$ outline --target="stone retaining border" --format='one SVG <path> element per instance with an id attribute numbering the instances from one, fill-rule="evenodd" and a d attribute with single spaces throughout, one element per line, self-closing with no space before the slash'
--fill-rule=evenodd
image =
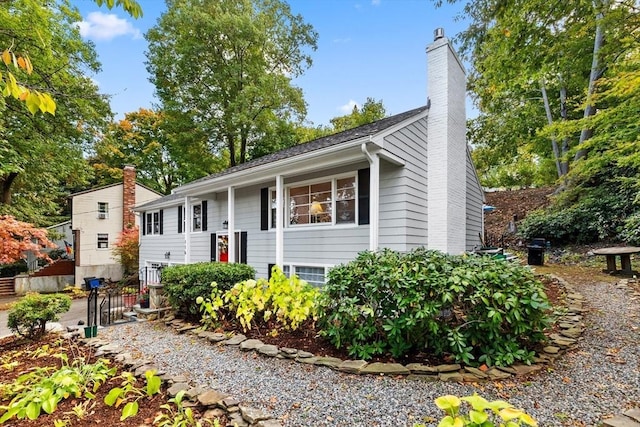
<path id="1" fill-rule="evenodd" d="M 556 308 L 558 332 L 549 336 L 550 343 L 536 356 L 534 365 L 513 365 L 509 367 L 493 367 L 485 371 L 473 367 L 457 364 L 427 365 L 415 363 L 404 365 L 396 363 L 371 363 L 361 360 L 342 360 L 337 358 L 315 355 L 305 351 L 289 348 L 279 348 L 256 339 L 249 339 L 241 334 L 233 334 L 215 333 L 201 330 L 198 326 L 186 323 L 170 316 L 164 319 L 165 324 L 172 327 L 179 333 L 190 333 L 217 345 L 237 346 L 241 351 L 253 351 L 266 357 L 291 360 L 302 363 L 328 367 L 337 371 L 358 375 L 398 375 L 408 380 L 467 382 L 493 381 L 528 375 L 544 368 L 545 364 L 553 361 L 576 343 L 584 330 L 582 313 L 586 311 L 583 296 L 577 292 L 574 287 L 560 277 L 550 276 L 561 284 L 566 290 L 567 306 Z M 157 374 L 168 387 L 167 393 L 173 397 L 182 390 L 186 390 L 184 406 L 198 406 L 203 408 L 204 418 L 226 417 L 232 425 L 239 427 L 283 427 L 282 422 L 259 410 L 241 405 L 239 401 L 215 390 L 208 390 L 188 382 L 187 378 L 181 375 L 170 376 L 160 370 L 149 360 L 135 358 L 129 353 L 101 338 L 81 338 L 80 330 L 76 329 L 66 334 L 65 338 L 78 339 L 83 343 L 96 349 L 96 356 L 111 357 L 133 372 L 136 377 L 143 378 L 146 371 L 155 370 Z"/>
<path id="2" fill-rule="evenodd" d="M 404 365 L 396 363 L 370 363 L 363 360 L 346 360 L 314 354 L 304 351 L 291 348 L 279 348 L 274 345 L 266 344 L 257 339 L 249 339 L 243 334 L 232 334 L 218 333 L 202 330 L 199 326 L 188 323 L 170 316 L 164 319 L 165 325 L 172 327 L 179 333 L 187 333 L 195 335 L 213 344 L 238 347 L 242 351 L 253 351 L 266 357 L 292 360 L 299 363 L 328 367 L 337 371 L 358 375 L 381 375 L 402 376 L 410 380 L 464 382 L 476 382 L 502 380 L 529 375 L 543 369 L 547 364 L 552 362 L 574 345 L 584 332 L 583 313 L 588 310 L 584 306 L 584 298 L 565 280 L 556 276 L 549 276 L 561 284 L 566 292 L 566 307 L 555 307 L 557 332 L 549 335 L 549 342 L 534 359 L 535 363 L 530 365 L 520 364 L 507 367 L 494 367 L 484 370 L 459 364 L 428 365 L 416 363 Z"/>

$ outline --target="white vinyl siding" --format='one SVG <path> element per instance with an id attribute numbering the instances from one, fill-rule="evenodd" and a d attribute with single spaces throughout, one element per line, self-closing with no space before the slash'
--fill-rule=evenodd
<path id="1" fill-rule="evenodd" d="M 466 250 L 470 251 L 481 245 L 480 237 L 483 232 L 483 213 L 484 191 L 479 182 L 469 150 L 467 153 L 467 169 L 466 216 Z"/>
<path id="2" fill-rule="evenodd" d="M 173 207 L 163 208 L 163 235 L 140 235 L 140 268 L 148 266 L 147 261 L 176 263 L 184 263 L 185 239 L 185 234 L 178 234 L 178 207 Z M 170 257 L 168 261 L 165 257 L 166 252 L 170 252 Z"/>
<path id="3" fill-rule="evenodd" d="M 427 245 L 427 180 L 426 119 L 421 119 L 385 137 L 385 148 L 405 161 L 404 167 L 396 166 L 385 161 L 381 161 L 380 186 L 380 229 L 379 241 L 380 247 L 386 247 L 403 252 L 418 247 Z"/>

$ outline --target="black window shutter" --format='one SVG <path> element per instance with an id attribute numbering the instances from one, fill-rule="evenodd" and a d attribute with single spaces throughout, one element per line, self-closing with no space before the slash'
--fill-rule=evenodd
<path id="1" fill-rule="evenodd" d="M 212 233 L 211 236 L 211 241 L 210 246 L 211 244 L 211 250 L 210 261 L 215 262 L 217 257 L 217 237 L 216 233 Z"/>
<path id="2" fill-rule="evenodd" d="M 207 201 L 203 199 L 202 204 L 201 214 L 202 218 L 202 231 L 207 231 Z"/>
<path id="3" fill-rule="evenodd" d="M 268 281 L 270 279 L 272 274 L 272 270 L 275 265 L 276 264 L 268 264 L 268 279 L 267 277 Z"/>
<path id="4" fill-rule="evenodd" d="M 143 212 L 142 215 L 142 234 L 145 235 L 146 235 L 146 212 Z"/>
<path id="5" fill-rule="evenodd" d="M 370 200 L 370 169 L 368 168 L 358 170 L 358 224 L 363 225 L 369 224 L 370 210 L 369 202 Z"/>
<path id="6" fill-rule="evenodd" d="M 246 232 L 241 232 L 240 239 L 241 243 L 240 250 L 241 248 L 240 257 L 240 263 L 247 264 L 247 232 L 245 231 Z"/>
<path id="7" fill-rule="evenodd" d="M 183 231 L 183 206 L 181 205 L 179 206 L 178 207 L 178 233 L 182 233 Z"/>
<path id="8" fill-rule="evenodd" d="M 262 188 L 261 191 L 261 230 L 269 230 L 269 207 L 270 203 L 269 198 L 269 188 Z"/>
<path id="9" fill-rule="evenodd" d="M 163 210 L 160 210 L 159 213 L 159 234 L 162 235 L 163 233 Z"/>

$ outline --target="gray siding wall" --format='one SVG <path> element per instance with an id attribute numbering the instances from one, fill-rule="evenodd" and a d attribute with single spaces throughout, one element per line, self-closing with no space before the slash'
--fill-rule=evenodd
<path id="1" fill-rule="evenodd" d="M 406 162 L 404 167 L 399 167 L 384 161 L 381 162 L 380 190 L 380 233 L 379 240 L 380 246 L 400 251 L 408 251 L 414 248 L 427 245 L 427 226 L 428 222 L 427 213 L 427 133 L 426 118 L 405 127 L 386 137 L 384 143 L 386 149 Z"/>
<path id="2" fill-rule="evenodd" d="M 178 207 L 163 208 L 163 235 L 140 235 L 140 268 L 145 267 L 146 262 L 157 262 L 184 263 L 185 243 L 184 234 L 178 234 Z M 165 252 L 170 252 L 170 256 L 169 260 L 165 259 Z"/>
<path id="3" fill-rule="evenodd" d="M 469 151 L 467 151 L 467 177 L 466 220 L 466 250 L 471 251 L 477 246 L 481 245 L 480 237 L 483 232 L 483 215 L 484 193 L 477 176 L 473 162 Z"/>

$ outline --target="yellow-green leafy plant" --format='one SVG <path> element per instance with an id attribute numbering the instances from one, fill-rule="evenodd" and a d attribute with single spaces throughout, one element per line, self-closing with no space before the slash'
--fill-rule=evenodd
<path id="1" fill-rule="evenodd" d="M 314 317 L 316 312 L 316 303 L 320 294 L 319 289 L 313 287 L 303 280 L 294 275 L 288 277 L 275 265 L 269 280 L 261 278 L 257 280 L 250 279 L 238 283 L 222 295 L 214 288 L 210 299 L 197 298 L 201 310 L 208 319 L 218 319 L 222 310 L 237 318 L 245 331 L 251 329 L 255 322 L 259 320 L 266 323 L 273 319 L 284 328 L 295 330 L 308 319 Z"/>
<path id="2" fill-rule="evenodd" d="M 109 367 L 108 360 L 102 359 L 93 364 L 85 364 L 82 358 L 76 360 L 70 365 L 66 354 L 62 353 L 58 355 L 62 362 L 62 367 L 58 369 L 52 367 L 36 368 L 16 378 L 13 383 L 0 385 L 0 396 L 11 400 L 7 406 L 0 408 L 0 425 L 11 418 L 36 420 L 43 411 L 50 414 L 56 410 L 59 402 L 70 397 L 93 399 L 98 388 L 109 378 L 115 374 L 117 368 Z"/>
<path id="3" fill-rule="evenodd" d="M 444 411 L 447 415 L 439 422 L 438 427 L 507 427 L 528 426 L 537 427 L 538 423 L 535 419 L 520 409 L 516 409 L 514 406 L 503 400 L 489 401 L 478 395 L 474 394 L 475 395 L 458 398 L 457 396 L 449 395 L 438 397 L 435 401 L 436 406 Z M 466 415 L 461 412 L 462 402 L 467 402 L 471 407 Z M 424 427 L 424 425 L 417 425 L 414 427 Z"/>
<path id="4" fill-rule="evenodd" d="M 196 419 L 192 409 L 183 405 L 182 402 L 186 391 L 180 390 L 174 398 L 169 399 L 169 403 L 163 405 L 160 407 L 166 411 L 158 414 L 154 420 L 153 424 L 159 427 L 202 427 L 204 423 L 214 427 L 220 427 L 219 421 L 217 419 L 213 421 L 205 418 L 200 419 Z M 174 409 L 171 404 L 175 404 L 175 411 Z"/>
<path id="5" fill-rule="evenodd" d="M 159 392 L 161 385 L 161 381 L 160 377 L 156 376 L 154 370 L 149 370 L 145 372 L 146 386 L 143 388 L 136 387 L 136 378 L 131 372 L 124 372 L 121 376 L 123 381 L 120 387 L 116 387 L 112 388 L 104 399 L 105 404 L 119 408 L 122 403 L 126 405 L 123 407 L 120 420 L 123 421 L 128 418 L 137 415 L 139 409 L 138 400 L 146 396 L 150 397 Z"/>

